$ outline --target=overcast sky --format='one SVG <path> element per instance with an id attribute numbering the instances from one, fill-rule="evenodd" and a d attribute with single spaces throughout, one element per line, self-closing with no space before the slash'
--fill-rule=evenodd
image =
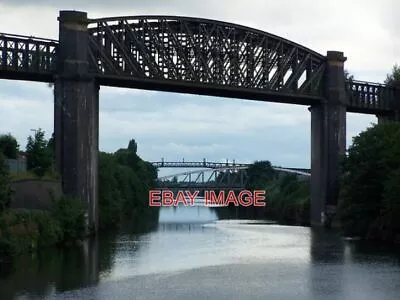
<path id="1" fill-rule="evenodd" d="M 76 0 L 55 1 L 47 0 L 0 0 L 0 32 L 39 36 L 57 39 L 58 33 L 57 15 L 59 10 L 67 9 L 87 11 L 91 18 L 125 15 L 157 14 L 194 16 L 221 20 L 251 26 L 294 41 L 323 54 L 328 50 L 343 51 L 348 58 L 346 68 L 359 80 L 382 82 L 395 63 L 400 63 L 400 21 L 393 14 L 399 12 L 400 4 L 397 0 L 342 0 L 329 1 L 295 0 L 268 1 L 264 0 L 227 1 L 207 0 L 198 1 L 178 0 L 163 1 L 159 0 L 88 1 Z M 111 152 L 126 146 L 130 138 L 137 139 L 139 156 L 147 160 L 182 160 L 223 160 L 227 159 L 250 163 L 255 160 L 270 160 L 273 164 L 291 167 L 310 167 L 310 113 L 305 106 L 286 105 L 210 97 L 102 87 L 100 91 L 100 150 Z M 36 83 L 0 80 L 0 133 L 11 132 L 24 148 L 31 129 L 41 127 L 50 135 L 53 130 L 53 104 L 52 91 L 45 83 Z M 347 113 L 347 140 L 349 145 L 353 136 L 358 134 L 377 119 L 373 116 Z"/>

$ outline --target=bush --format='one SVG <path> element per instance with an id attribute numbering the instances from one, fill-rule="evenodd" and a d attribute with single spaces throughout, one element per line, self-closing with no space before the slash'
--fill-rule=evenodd
<path id="1" fill-rule="evenodd" d="M 3 254 L 17 254 L 27 250 L 32 250 L 37 248 L 38 243 L 39 231 L 32 212 L 28 210 L 12 210 L 4 212 L 0 218 L 0 229 L 1 233 L 0 240 L 0 244 L 4 247 Z"/>
<path id="2" fill-rule="evenodd" d="M 63 232 L 59 222 L 50 212 L 44 211 L 40 211 L 36 213 L 35 212 L 34 216 L 39 232 L 38 247 L 42 248 L 51 246 L 57 244 L 63 240 Z"/>
<path id="3" fill-rule="evenodd" d="M 14 255 L 26 251 L 52 246 L 61 243 L 71 242 L 82 239 L 85 235 L 85 212 L 83 203 L 77 199 L 66 197 L 62 197 L 55 201 L 52 211 L 29 210 L 21 209 L 10 209 L 3 213 L 0 218 L 0 255 L 9 254 Z"/>
<path id="4" fill-rule="evenodd" d="M 64 196 L 59 199 L 55 201 L 52 211 L 52 216 L 59 224 L 62 234 L 62 241 L 70 241 L 79 240 L 83 238 L 86 233 L 85 228 L 86 221 L 85 210 L 85 206 L 81 200 L 69 197 Z"/>
<path id="5" fill-rule="evenodd" d="M 7 208 L 8 208 L 11 203 L 12 197 L 12 190 L 10 186 L 10 181 L 9 177 L 8 166 L 6 165 L 6 161 L 4 156 L 0 153 L 0 214 Z"/>
<path id="6" fill-rule="evenodd" d="M 19 149 L 19 145 L 15 137 L 10 134 L 5 134 L 7 135 L 2 134 L 4 135 L 0 135 L 0 151 L 3 155 L 9 159 L 17 159 Z"/>
<path id="7" fill-rule="evenodd" d="M 287 175 L 279 179 L 269 182 L 266 187 L 267 192 L 267 213 L 268 217 L 272 218 L 284 223 L 309 224 L 310 212 L 310 183 L 307 181 L 298 181 L 295 175 Z"/>

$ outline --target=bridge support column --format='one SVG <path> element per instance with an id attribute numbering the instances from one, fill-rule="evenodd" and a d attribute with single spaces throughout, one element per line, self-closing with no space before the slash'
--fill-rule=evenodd
<path id="1" fill-rule="evenodd" d="M 327 54 L 327 61 L 325 75 L 325 83 L 324 88 L 326 101 L 309 109 L 311 112 L 311 224 L 315 226 L 321 226 L 329 227 L 336 210 L 339 192 L 340 161 L 346 150 L 346 118 L 344 70 L 344 62 L 346 59 L 342 52 L 329 51 Z"/>
<path id="2" fill-rule="evenodd" d="M 85 203 L 87 210 L 87 232 L 96 233 L 98 225 L 98 126 L 99 104 L 99 86 L 93 77 L 89 76 L 88 60 L 87 56 L 88 48 L 87 14 L 83 12 L 71 11 L 61 11 L 59 18 L 59 48 L 57 60 L 57 75 L 55 79 L 54 123 L 55 141 L 55 154 L 57 170 L 61 174 L 63 194 L 81 199 Z"/>

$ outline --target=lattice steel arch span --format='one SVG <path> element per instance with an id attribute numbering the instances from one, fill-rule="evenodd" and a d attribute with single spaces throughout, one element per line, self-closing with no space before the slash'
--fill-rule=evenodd
<path id="1" fill-rule="evenodd" d="M 210 95 L 255 99 L 274 101 L 301 104 L 313 104 L 322 96 L 322 80 L 325 63 L 325 56 L 288 40 L 263 31 L 231 23 L 207 19 L 175 16 L 130 16 L 89 20 L 89 59 L 92 73 L 96 73 L 100 84 L 158 89 L 170 91 L 191 92 Z"/>

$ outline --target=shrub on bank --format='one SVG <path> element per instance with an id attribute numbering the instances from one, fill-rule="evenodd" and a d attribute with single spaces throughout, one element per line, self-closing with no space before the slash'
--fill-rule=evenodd
<path id="1" fill-rule="evenodd" d="M 84 237 L 85 231 L 85 213 L 82 202 L 76 199 L 72 199 L 67 197 L 62 197 L 55 202 L 52 211 L 31 210 L 19 209 L 9 209 L 0 216 L 0 255 L 13 255 L 59 244 L 73 242 L 79 240 Z"/>
<path id="2" fill-rule="evenodd" d="M 62 234 L 60 240 L 62 242 L 66 242 L 78 240 L 82 239 L 86 235 L 85 228 L 85 221 L 86 223 L 85 214 L 86 212 L 84 203 L 80 199 L 64 196 L 56 200 L 51 211 L 52 216 L 54 220 L 56 220 L 59 225 Z"/>
<path id="3" fill-rule="evenodd" d="M 10 181 L 8 169 L 4 155 L 0 152 L 0 215 L 7 208 L 8 208 L 11 202 L 12 196 L 12 190 L 10 186 Z"/>

